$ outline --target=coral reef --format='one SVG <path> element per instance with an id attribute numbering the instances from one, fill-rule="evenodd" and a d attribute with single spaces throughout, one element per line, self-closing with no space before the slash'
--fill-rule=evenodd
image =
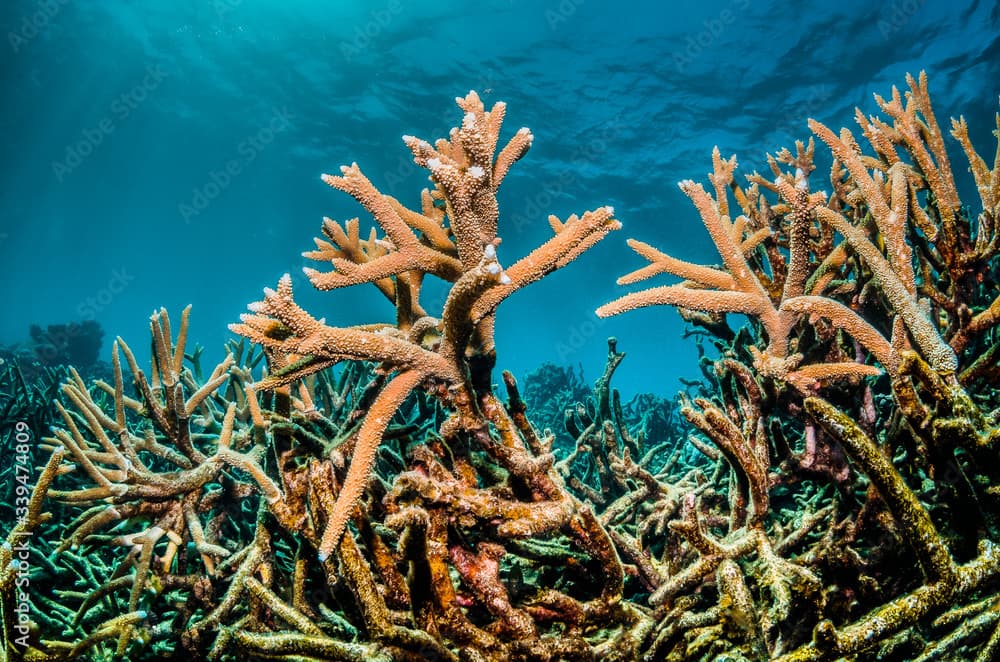
<path id="1" fill-rule="evenodd" d="M 633 292 L 597 310 L 609 316 L 648 305 L 672 305 L 718 340 L 714 394 L 687 402 L 682 413 L 730 465 L 729 523 L 711 540 L 698 520 L 715 514 L 711 504 L 692 497 L 680 529 L 700 558 L 681 572 L 702 578 L 715 571 L 720 594 L 726 584 L 750 589 L 732 602 L 741 603 L 761 649 L 782 660 L 817 660 L 852 656 L 876 647 L 910 650 L 881 656 L 938 659 L 967 645 L 979 661 L 1000 655 L 1000 632 L 992 615 L 1000 561 L 996 547 L 998 506 L 996 448 L 999 439 L 996 360 L 1000 314 L 996 256 L 1000 245 L 1000 150 L 992 170 L 972 147 L 965 119 L 953 120 L 951 133 L 965 152 L 982 204 L 978 214 L 961 204 L 941 130 L 932 108 L 925 74 L 919 75 L 904 95 L 894 88 L 890 99 L 875 98 L 892 123 L 857 112 L 856 120 L 873 151 L 866 154 L 850 130 L 833 131 L 813 120 L 809 126 L 834 155 L 829 192 L 813 190 L 814 141 L 769 157 L 772 178 L 754 174 L 745 188 L 734 182 L 735 161 L 713 153 L 712 192 L 689 180 L 679 185 L 695 205 L 722 259 L 722 266 L 701 266 L 675 259 L 637 240 L 629 243 L 650 264 L 618 280 L 627 285 L 666 272 L 685 282 Z M 821 490 L 837 490 L 832 498 L 813 498 L 790 523 L 774 499 L 805 478 Z M 828 529 L 812 546 L 797 533 L 795 546 L 781 538 L 795 521 Z M 727 312 L 749 315 L 753 326 L 735 334 L 725 321 Z M 934 618 L 933 629 L 946 632 L 934 643 L 926 626 Z M 812 628 L 811 641 L 802 644 L 802 627 Z M 978 623 L 946 631 L 967 617 Z M 910 566 L 920 571 L 903 575 L 895 569 Z"/>
<path id="2" fill-rule="evenodd" d="M 962 205 L 923 75 L 878 104 L 891 120 L 856 117 L 872 149 L 866 153 L 851 133 L 810 125 L 834 156 L 829 194 L 814 189 L 813 141 L 770 157 L 771 177 L 753 174 L 745 187 L 735 181 L 736 161 L 713 154 L 712 190 L 682 181 L 719 251 L 721 266 L 691 265 L 635 240 L 629 242 L 650 264 L 620 280 L 626 284 L 668 272 L 684 282 L 635 292 L 599 309 L 602 316 L 651 305 L 675 306 L 698 331 L 705 379 L 673 402 L 646 395 L 624 403 L 612 380 L 625 355 L 611 338 L 604 372 L 588 390 L 572 370 L 547 365 L 520 387 L 509 372 L 495 385 L 494 323 L 501 303 L 515 291 L 572 262 L 620 226 L 607 206 L 551 224 L 553 236 L 525 257 L 502 267 L 497 187 L 533 141 L 523 128 L 498 150 L 504 105 L 486 109 L 474 92 L 456 100 L 465 117 L 445 140 L 403 139 L 430 179 L 417 211 L 382 193 L 354 164 L 323 180 L 359 201 L 378 226 L 364 235 L 359 219 L 324 222 L 307 277 L 321 291 L 371 284 L 393 306 L 395 321 L 336 328 L 297 305 L 290 275 L 249 307 L 222 362 L 204 367 L 201 348 L 188 351 L 189 309 L 173 320 L 162 309 L 151 317 L 152 357 L 147 369 L 121 337 L 113 344 L 109 378 L 89 383 L 73 368 L 51 409 L 52 379 L 32 386 L 12 372 L 0 374 L 19 390 L 2 404 L 17 422 L 2 429 L 16 465 L 0 560 L 1 660 L 141 659 L 432 660 L 812 660 L 995 659 L 1000 649 L 1000 589 L 997 364 L 1000 150 L 992 169 L 973 151 L 964 119 L 952 124 L 982 199 L 979 214 Z M 427 275 L 446 282 L 447 295 L 438 308 L 420 300 Z M 728 313 L 746 314 L 749 325 L 733 330 Z"/>
<path id="3" fill-rule="evenodd" d="M 47 434 L 56 414 L 51 405 L 58 395 L 61 383 L 67 376 L 66 370 L 61 368 L 30 366 L 34 369 L 27 375 L 16 358 L 0 361 L 0 458 L 13 458 L 16 454 L 18 432 L 30 434 L 31 438 L 38 439 Z M 16 520 L 14 507 L 17 482 L 16 468 L 13 462 L 7 461 L 0 468 L 0 523 L 12 523 Z"/>
<path id="4" fill-rule="evenodd" d="M 86 509 L 66 526 L 51 550 L 34 549 L 47 560 L 34 585 L 62 584 L 83 571 L 88 590 L 62 591 L 60 604 L 35 609 L 29 658 L 73 658 L 113 643 L 115 655 L 161 654 L 165 645 L 197 655 L 311 656 L 327 659 L 455 659 L 459 648 L 480 659 L 539 659 L 592 654 L 587 635 L 599 627 L 625 628 L 639 613 L 621 600 L 623 573 L 610 540 L 591 510 L 568 493 L 523 412 L 508 410 L 492 391 L 493 329 L 497 306 L 518 289 L 573 261 L 619 225 L 608 206 L 561 221 L 551 216 L 552 239 L 504 269 L 498 261 L 496 191 L 509 169 L 531 147 L 531 132 L 521 128 L 500 151 L 496 150 L 505 107 L 497 103 L 489 112 L 474 93 L 456 101 L 465 114 L 461 126 L 435 145 L 406 136 L 416 163 L 428 169 L 434 188 L 423 192 L 420 213 L 379 192 L 355 164 L 323 180 L 355 197 L 386 235 L 362 239 L 357 218 L 342 224 L 327 219 L 312 258 L 333 265 L 333 272 L 306 271 L 320 290 L 373 283 L 395 306 L 395 323 L 333 328 L 296 306 L 288 275 L 233 329 L 263 347 L 267 365 L 257 382 L 249 376 L 262 356 L 235 350 L 205 378 L 186 364 L 187 310 L 174 340 L 165 311 L 152 318 L 153 362 L 147 373 L 121 338 L 113 349 L 114 379 L 90 391 L 77 374 L 63 388 L 62 425 L 46 443 L 60 457 L 47 498 Z M 503 557 L 523 558 L 532 571 L 556 578 L 567 561 L 576 566 L 578 581 L 545 582 L 546 591 L 511 595 L 501 578 L 515 566 Z M 426 274 L 451 283 L 439 317 L 430 316 L 419 300 Z M 5 614 L 14 613 L 11 555 L 2 556 Z M 333 389 L 329 369 L 348 362 Z M 124 392 L 128 372 L 138 397 Z M 382 481 L 371 481 L 381 461 Z M 28 516 L 23 528 L 42 523 Z M 41 635 L 61 630 L 61 640 Z"/>
<path id="5" fill-rule="evenodd" d="M 38 360 L 45 366 L 70 365 L 85 369 L 97 362 L 104 336 L 104 332 L 99 323 L 93 320 L 50 325 L 44 328 L 33 324 L 28 331 L 33 342 L 33 350 Z"/>
<path id="6" fill-rule="evenodd" d="M 84 378 L 109 378 L 111 368 L 100 360 L 100 351 L 105 333 L 99 322 L 92 320 L 42 326 L 35 324 L 29 325 L 28 336 L 25 340 L 8 345 L 0 345 L 0 365 L 16 368 L 19 380 L 26 386 L 33 381 L 50 382 L 49 376 L 67 366 L 75 366 Z M 9 388 L 6 393 L 14 393 Z"/>

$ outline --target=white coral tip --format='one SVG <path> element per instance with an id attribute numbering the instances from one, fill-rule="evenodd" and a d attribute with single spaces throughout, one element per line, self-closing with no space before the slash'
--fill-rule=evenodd
<path id="1" fill-rule="evenodd" d="M 510 285 L 511 283 L 512 282 L 510 278 L 506 273 L 502 273 L 500 277 L 499 282 L 504 285 Z"/>
<path id="2" fill-rule="evenodd" d="M 247 309 L 251 312 L 258 313 L 262 311 L 264 306 L 262 302 L 252 302 L 247 305 Z"/>
<path id="3" fill-rule="evenodd" d="M 427 166 L 432 172 L 436 170 L 441 168 L 442 164 L 439 158 L 431 158 L 427 160 Z"/>
<path id="4" fill-rule="evenodd" d="M 483 168 L 479 166 L 472 166 L 468 168 L 468 173 L 473 177 L 477 179 L 484 177 L 485 172 Z"/>
<path id="5" fill-rule="evenodd" d="M 806 190 L 808 187 L 808 182 L 806 174 L 802 168 L 797 168 L 795 174 L 795 185 L 796 189 L 801 190 Z"/>
<path id="6" fill-rule="evenodd" d="M 488 260 L 493 260 L 496 256 L 496 248 L 494 244 L 490 243 L 484 247 L 484 257 Z"/>
<path id="7" fill-rule="evenodd" d="M 490 274 L 495 275 L 497 274 L 502 270 L 499 264 L 495 262 L 491 262 L 485 267 Z"/>

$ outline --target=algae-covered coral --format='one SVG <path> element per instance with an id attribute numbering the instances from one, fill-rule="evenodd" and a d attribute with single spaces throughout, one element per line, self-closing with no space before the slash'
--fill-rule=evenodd
<path id="1" fill-rule="evenodd" d="M 189 310 L 173 321 L 163 310 L 151 318 L 152 360 L 147 370 L 121 338 L 113 346 L 111 380 L 86 383 L 75 371 L 60 391 L 52 432 L 27 424 L 9 430 L 20 473 L 34 475 L 15 490 L 15 517 L 0 553 L 0 598 L 6 659 L 47 660 L 182 657 L 198 659 L 380 660 L 654 660 L 993 659 L 1000 648 L 1000 558 L 997 551 L 997 354 L 1000 162 L 990 168 L 971 146 L 964 120 L 952 124 L 982 199 L 979 212 L 962 205 L 924 76 L 879 103 L 892 122 L 857 114 L 869 151 L 850 133 L 811 125 L 835 157 L 826 194 L 813 183 L 813 141 L 770 158 L 772 176 L 736 183 L 734 161 L 715 156 L 710 191 L 683 181 L 720 253 L 721 266 L 690 265 L 634 240 L 631 245 L 651 263 L 622 282 L 670 272 L 685 282 L 636 292 L 598 310 L 604 316 L 655 303 L 674 306 L 718 348 L 696 397 L 682 396 L 677 408 L 651 397 L 623 405 L 611 379 L 625 356 L 612 338 L 605 371 L 582 402 L 561 402 L 571 445 L 542 428 L 511 374 L 495 385 L 494 319 L 505 297 L 577 259 L 619 226 L 608 206 L 551 223 L 552 237 L 526 256 L 503 267 L 497 188 L 533 140 L 522 128 L 498 151 L 504 105 L 487 110 L 474 92 L 456 101 L 465 115 L 446 140 L 403 139 L 431 180 L 417 211 L 382 193 L 354 164 L 323 180 L 358 200 L 378 226 L 365 236 L 358 221 L 327 221 L 310 257 L 333 268 L 306 272 L 319 290 L 372 285 L 394 305 L 396 321 L 335 328 L 298 307 L 287 275 L 233 328 L 243 339 L 210 371 L 188 346 Z M 441 310 L 427 310 L 419 295 L 427 275 L 446 281 L 449 290 Z M 750 325 L 734 331 L 725 314 L 747 314 Z M 31 456 L 34 436 L 46 453 Z"/>

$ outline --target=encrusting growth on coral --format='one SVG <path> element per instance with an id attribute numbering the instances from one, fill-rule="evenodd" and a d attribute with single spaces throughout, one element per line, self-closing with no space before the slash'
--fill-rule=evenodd
<path id="1" fill-rule="evenodd" d="M 119 337 L 104 379 L 90 383 L 72 369 L 56 400 L 12 369 L 0 370 L 0 404 L 24 412 L 43 405 L 52 415 L 16 428 L 13 447 L 0 429 L 0 449 L 28 449 L 29 430 L 40 439 L 34 485 L 17 484 L 12 524 L 0 551 L 1 661 L 99 659 L 447 660 L 456 662 L 972 659 L 983 662 L 1000 657 L 1000 502 L 998 379 L 1000 148 L 991 168 L 975 150 L 964 118 L 951 123 L 983 205 L 976 214 L 963 202 L 923 73 L 877 103 L 888 119 L 855 115 L 865 141 L 810 121 L 817 138 L 768 158 L 771 173 L 737 180 L 736 160 L 714 152 L 709 184 L 681 182 L 719 252 L 719 265 L 693 265 L 634 239 L 628 243 L 648 264 L 619 280 L 625 286 L 667 273 L 683 282 L 633 292 L 597 310 L 607 316 L 651 305 L 675 306 L 693 327 L 703 378 L 671 402 L 646 393 L 625 401 L 611 383 L 625 355 L 611 337 L 604 372 L 589 389 L 572 370 L 548 365 L 520 383 L 508 372 L 494 385 L 496 315 L 507 296 L 576 260 L 620 225 L 609 206 L 548 222 L 553 234 L 528 255 L 504 266 L 499 186 L 533 141 L 523 128 L 500 147 L 504 104 L 487 109 L 474 91 L 458 100 L 462 123 L 435 144 L 405 135 L 404 143 L 431 181 L 415 210 L 380 192 L 355 163 L 322 180 L 360 202 L 377 227 L 325 219 L 304 275 L 320 291 L 371 284 L 392 305 L 392 320 L 338 327 L 300 308 L 287 274 L 231 328 L 240 335 L 217 365 L 203 368 L 203 350 L 189 347 L 189 309 L 171 320 L 164 309 L 152 315 L 150 365 Z M 815 149 L 821 142 L 834 155 L 827 191 L 813 180 Z M 443 305 L 421 301 L 427 276 L 445 281 Z M 729 312 L 747 316 L 747 326 L 731 328 Z"/>

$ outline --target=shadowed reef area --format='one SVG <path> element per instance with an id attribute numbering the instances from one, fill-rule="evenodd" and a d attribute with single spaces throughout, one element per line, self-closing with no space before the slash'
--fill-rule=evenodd
<path id="1" fill-rule="evenodd" d="M 285 276 L 231 328 L 238 335 L 221 364 L 207 366 L 189 338 L 190 310 L 151 317 L 152 360 L 146 366 L 120 337 L 100 380 L 49 367 L 26 376 L 15 359 L 0 366 L 0 488 L 0 600 L 4 645 L 0 660 L 650 660 L 992 660 L 1000 658 L 1000 398 L 1000 150 L 990 164 L 971 144 L 964 118 L 941 126 L 922 74 L 878 102 L 882 117 L 856 115 L 854 131 L 809 122 L 814 137 L 769 156 L 770 172 L 737 177 L 737 161 L 715 151 L 707 182 L 681 181 L 719 253 L 716 265 L 692 265 L 635 238 L 628 240 L 645 265 L 618 280 L 622 286 L 669 274 L 681 281 L 633 291 L 596 310 L 603 317 L 653 305 L 675 307 L 690 325 L 704 377 L 672 401 L 646 394 L 624 403 L 612 381 L 629 339 L 609 339 L 606 369 L 591 387 L 566 367 L 547 365 L 518 384 L 494 352 L 494 322 L 507 296 L 574 262 L 600 241 L 616 241 L 620 224 L 609 206 L 550 221 L 551 236 L 523 258 L 504 254 L 497 191 L 509 169 L 529 151 L 533 134 L 523 127 L 501 142 L 504 104 L 486 109 L 474 91 L 459 100 L 461 124 L 435 143 L 408 136 L 403 141 L 432 182 L 412 207 L 379 191 L 355 163 L 323 181 L 355 199 L 375 221 L 369 233 L 358 220 L 325 220 L 304 278 Z M 293 290 L 310 286 L 323 290 L 365 286 L 395 308 L 395 320 L 334 328 L 298 305 Z M 435 305 L 420 299 L 428 275 L 448 284 L 446 297 Z M 978 198 L 959 200 L 954 173 L 970 169 Z M 816 172 L 816 149 L 832 155 L 830 172 Z"/>

